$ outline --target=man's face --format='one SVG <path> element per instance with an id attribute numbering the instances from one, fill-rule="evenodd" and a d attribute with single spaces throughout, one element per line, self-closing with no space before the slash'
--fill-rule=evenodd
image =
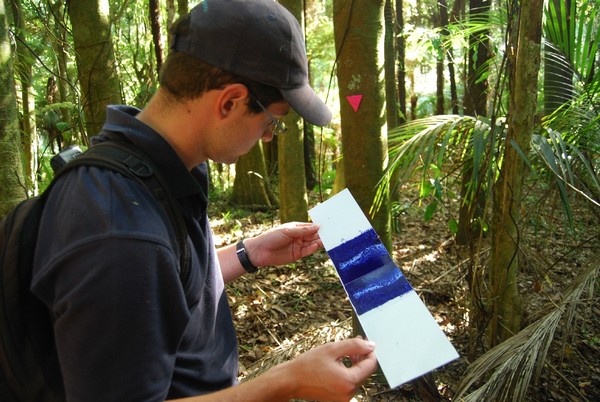
<path id="1" fill-rule="evenodd" d="M 247 102 L 245 112 L 237 117 L 237 119 L 231 121 L 222 137 L 225 141 L 221 143 L 219 155 L 214 155 L 210 158 L 216 162 L 227 163 L 235 163 L 240 156 L 247 154 L 258 141 L 268 142 L 272 140 L 273 136 L 272 128 L 274 119 L 280 119 L 288 113 L 290 108 L 286 101 L 280 101 L 269 105 L 265 110 L 259 113 L 255 113 L 250 110 Z"/>

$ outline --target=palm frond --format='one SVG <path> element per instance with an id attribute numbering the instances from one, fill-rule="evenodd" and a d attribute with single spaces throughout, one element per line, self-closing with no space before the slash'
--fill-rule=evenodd
<path id="1" fill-rule="evenodd" d="M 586 290 L 592 289 L 600 270 L 600 255 L 592 258 L 588 263 L 587 269 L 581 273 L 565 292 L 563 300 L 553 310 L 512 337 L 487 352 L 469 366 L 458 388 L 455 400 L 468 401 L 490 400 L 502 402 L 507 401 L 522 401 L 532 380 L 537 381 L 541 374 L 547 354 L 557 328 L 560 323 L 564 322 L 564 329 L 572 323 L 575 310 L 583 304 L 582 296 Z M 469 394 L 465 394 L 474 384 L 484 379 L 490 372 L 491 374 L 485 383 Z"/>
<path id="2" fill-rule="evenodd" d="M 417 169 L 423 167 L 423 177 L 426 177 L 428 167 L 433 164 L 439 166 L 451 159 L 449 155 L 461 158 L 461 153 L 465 148 L 471 132 L 477 121 L 474 117 L 454 115 L 438 115 L 412 121 L 388 132 L 388 151 L 390 161 L 379 183 L 375 199 L 370 212 L 377 211 L 383 200 L 388 194 L 392 177 L 396 177 L 399 183 L 412 176 Z"/>
<path id="3" fill-rule="evenodd" d="M 565 2 L 559 2 L 558 8 L 555 2 L 548 2 L 544 30 L 547 40 L 554 45 L 554 49 L 558 50 L 570 64 L 573 70 L 581 81 L 587 82 L 592 75 L 596 55 L 598 51 L 598 44 L 600 37 L 600 33 L 594 26 L 600 8 L 595 0 L 584 0 L 580 2 L 571 2 L 570 9 L 566 9 Z"/>
<path id="4" fill-rule="evenodd" d="M 576 174 L 574 172 L 574 164 L 579 163 L 582 167 L 581 172 L 590 179 L 586 182 L 593 186 L 592 190 L 596 194 L 600 194 L 600 182 L 595 171 L 584 154 L 580 151 L 576 145 L 566 142 L 560 132 L 548 128 L 545 130 L 548 136 L 536 135 L 532 136 L 532 145 L 537 154 L 554 175 L 556 177 L 562 200 L 567 198 L 567 194 L 566 187 L 570 188 L 600 208 L 600 200 L 595 200 L 592 195 L 582 190 L 577 182 Z M 566 209 L 569 205 L 564 205 Z"/>

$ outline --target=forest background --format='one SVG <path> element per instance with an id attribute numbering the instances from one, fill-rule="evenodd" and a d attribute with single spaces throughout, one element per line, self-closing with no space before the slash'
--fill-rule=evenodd
<path id="1" fill-rule="evenodd" d="M 374 376 L 357 395 L 357 400 L 600 400 L 600 345 L 598 296 L 600 191 L 599 176 L 600 125 L 599 24 L 600 2 L 592 0 L 437 0 L 281 0 L 305 28 L 312 83 L 334 112 L 334 121 L 325 128 L 308 127 L 294 112 L 285 118 L 289 132 L 268 144 L 259 144 L 232 166 L 211 163 L 211 222 L 219 244 L 227 244 L 279 222 L 308 219 L 307 209 L 347 186 L 398 264 L 461 354 L 461 359 L 396 390 L 388 390 L 381 376 Z M 157 73 L 168 50 L 168 25 L 197 3 L 185 0 L 150 0 L 146 2 L 119 0 L 0 0 L 0 217 L 21 200 L 41 192 L 51 179 L 50 156 L 73 144 L 86 148 L 90 138 L 101 129 L 106 104 L 124 103 L 142 108 L 157 88 Z M 314 345 L 361 331 L 328 258 L 323 252 L 293 266 L 269 269 L 230 286 L 230 301 L 240 336 L 242 380 Z"/>

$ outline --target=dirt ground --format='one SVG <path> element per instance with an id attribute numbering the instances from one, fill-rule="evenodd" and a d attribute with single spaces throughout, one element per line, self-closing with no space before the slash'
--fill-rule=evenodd
<path id="1" fill-rule="evenodd" d="M 265 267 L 253 276 L 246 276 L 227 287 L 240 343 L 240 380 L 250 378 L 276 364 L 324 342 L 348 338 L 351 334 L 351 306 L 326 253 L 322 251 L 297 263 L 284 267 Z M 469 327 L 468 287 L 466 281 L 469 251 L 456 245 L 447 227 L 448 216 L 439 212 L 432 221 L 423 222 L 421 207 L 407 199 L 407 207 L 398 219 L 400 231 L 394 235 L 393 258 L 460 354 L 460 358 L 424 377 L 393 390 L 389 389 L 382 377 L 376 375 L 369 379 L 355 397 L 355 401 L 451 401 L 470 361 L 480 355 L 482 343 Z M 520 290 L 527 303 L 526 323 L 533 322 L 558 303 L 566 288 L 600 251 L 600 231 L 597 220 L 584 208 L 577 218 L 577 233 L 574 237 L 565 230 L 559 210 L 540 208 L 529 216 L 529 226 L 524 234 L 523 257 Z M 525 401 L 600 401 L 600 334 L 598 290 L 582 296 L 583 302 L 571 324 L 559 326 L 538 381 L 529 388 Z M 276 211 L 248 213 L 237 219 L 225 213 L 228 207 L 217 203 L 211 207 L 212 225 L 218 244 L 223 245 L 257 234 L 278 223 Z M 485 260 L 487 251 L 483 246 L 479 255 Z"/>

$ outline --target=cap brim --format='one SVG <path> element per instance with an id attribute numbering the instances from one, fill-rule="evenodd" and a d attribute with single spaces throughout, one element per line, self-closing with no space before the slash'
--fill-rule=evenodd
<path id="1" fill-rule="evenodd" d="M 285 89 L 279 88 L 284 98 L 295 111 L 306 121 L 311 124 L 319 126 L 324 126 L 330 123 L 332 116 L 331 111 L 309 85 L 305 85 L 301 87 L 293 89 Z"/>

